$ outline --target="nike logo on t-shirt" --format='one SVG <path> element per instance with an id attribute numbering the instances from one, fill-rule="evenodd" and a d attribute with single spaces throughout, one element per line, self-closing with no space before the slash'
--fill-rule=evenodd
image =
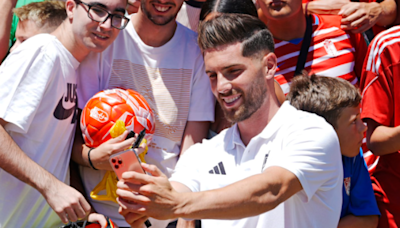
<path id="1" fill-rule="evenodd" d="M 56 119 L 60 120 L 64 120 L 68 118 L 73 114 L 74 114 L 71 123 L 75 123 L 76 115 L 77 103 L 76 88 L 76 84 L 67 83 L 67 96 L 64 98 L 64 96 L 61 97 L 55 109 L 53 114 Z M 63 98 L 67 102 L 74 103 L 75 105 L 71 108 L 68 109 L 64 108 L 63 103 Z"/>

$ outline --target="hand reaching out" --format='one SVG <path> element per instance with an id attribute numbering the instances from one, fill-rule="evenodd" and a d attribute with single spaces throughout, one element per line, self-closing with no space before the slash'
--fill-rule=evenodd
<path id="1" fill-rule="evenodd" d="M 48 184 L 47 188 L 44 189 L 42 193 L 44 197 L 50 206 L 57 214 L 60 218 L 63 223 L 68 223 L 69 220 L 75 222 L 76 220 L 85 218 L 89 213 L 91 208 L 89 204 L 85 199 L 84 196 L 75 189 L 71 187 L 56 179 L 55 178 L 54 182 Z"/>
<path id="2" fill-rule="evenodd" d="M 378 21 L 382 13 L 382 8 L 380 4 L 376 2 L 366 3 L 355 2 L 351 2 L 343 6 L 338 14 L 338 15 L 342 15 L 342 29 L 346 30 L 350 30 L 354 33 L 359 33 L 367 31 L 370 28 Z"/>

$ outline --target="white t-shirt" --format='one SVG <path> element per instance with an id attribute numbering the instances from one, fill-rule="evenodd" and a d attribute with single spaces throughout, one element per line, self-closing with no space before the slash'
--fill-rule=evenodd
<path id="1" fill-rule="evenodd" d="M 34 161 L 51 173 L 60 180 L 69 183 L 68 167 L 70 159 L 70 154 L 75 127 L 75 117 L 77 101 L 76 90 L 76 73 L 79 63 L 63 45 L 54 36 L 47 34 L 40 34 L 29 39 L 10 54 L 0 67 L 0 117 L 9 123 L 4 127 L 22 150 Z M 55 219 L 58 225 L 62 223 L 38 191 L 4 171 L 0 168 L 0 227 L 55 227 L 49 220 Z"/>
<path id="2" fill-rule="evenodd" d="M 303 189 L 273 209 L 258 216 L 235 220 L 220 220 L 202 219 L 202 228 L 217 227 L 246 227 L 259 228 L 263 227 L 284 228 L 322 228 L 337 228 L 341 210 L 343 171 L 339 143 L 335 131 L 324 119 L 313 114 L 297 110 L 286 101 L 262 132 L 251 140 L 246 148 L 242 142 L 236 125 L 222 132 L 210 140 L 204 140 L 202 144 L 197 144 L 188 149 L 180 159 L 170 180 L 182 183 L 195 192 L 217 189 L 262 172 L 269 167 L 278 166 L 286 169 L 296 175 L 302 185 Z"/>
<path id="3" fill-rule="evenodd" d="M 101 54 L 91 54 L 82 62 L 79 72 L 82 78 L 78 78 L 79 82 L 78 94 L 80 109 L 97 92 L 101 90 L 119 87 L 132 89 L 140 93 L 147 101 L 155 114 L 155 132 L 145 159 L 147 163 L 157 165 L 165 174 L 169 176 L 176 164 L 180 150 L 181 141 L 187 121 L 214 121 L 214 107 L 215 103 L 208 77 L 205 73 L 203 58 L 196 41 L 196 33 L 178 23 L 175 33 L 172 39 L 164 45 L 156 48 L 144 44 L 131 24 L 121 31 L 114 43 Z M 118 205 L 110 201 L 98 201 L 90 199 L 97 212 L 107 215 L 119 226 L 127 226 L 125 220 L 118 212 Z M 85 167 L 81 167 L 81 172 L 86 192 L 89 193 L 103 178 L 105 171 L 98 171 Z"/>

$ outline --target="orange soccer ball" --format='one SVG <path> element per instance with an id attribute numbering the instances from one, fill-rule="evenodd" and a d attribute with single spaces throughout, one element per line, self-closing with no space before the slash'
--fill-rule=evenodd
<path id="1" fill-rule="evenodd" d="M 146 128 L 146 133 L 145 137 L 148 143 L 151 141 L 155 129 L 154 116 L 152 111 L 146 100 L 138 93 L 136 91 L 120 89 L 116 88 L 102 91 L 94 95 L 87 103 L 82 111 L 80 125 L 85 143 L 88 147 L 96 147 L 108 140 L 111 139 L 110 130 L 113 127 L 117 120 L 122 120 L 125 124 L 125 128 L 129 131 L 131 130 L 137 133 Z"/>

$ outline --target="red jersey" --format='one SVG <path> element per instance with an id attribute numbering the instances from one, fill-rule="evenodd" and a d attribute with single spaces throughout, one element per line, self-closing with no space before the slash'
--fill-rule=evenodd
<path id="1" fill-rule="evenodd" d="M 378 34 L 370 44 L 367 57 L 365 60 L 360 83 L 360 88 L 362 92 L 362 108 L 361 119 L 369 118 L 384 126 L 393 127 L 400 125 L 400 30 L 400 26 L 395 26 Z M 382 214 L 379 225 L 379 227 L 400 227 L 400 195 L 398 193 L 400 186 L 400 154 L 398 150 L 397 152 L 379 157 L 373 156 L 370 152 L 366 154 L 366 160 L 370 170 L 371 178 L 378 204 Z"/>
<path id="2" fill-rule="evenodd" d="M 353 84 L 357 84 L 362 68 L 363 62 L 367 48 L 364 38 L 359 34 L 348 33 L 340 28 L 340 16 L 332 15 L 319 15 L 313 14 L 313 33 L 304 69 L 311 73 L 323 76 L 339 77 L 349 81 Z M 292 80 L 301 48 L 302 42 L 302 38 L 289 41 L 284 41 L 275 39 L 275 53 L 278 59 L 277 70 L 275 74 L 275 78 L 280 84 L 285 94 L 289 92 L 290 81 Z"/>

